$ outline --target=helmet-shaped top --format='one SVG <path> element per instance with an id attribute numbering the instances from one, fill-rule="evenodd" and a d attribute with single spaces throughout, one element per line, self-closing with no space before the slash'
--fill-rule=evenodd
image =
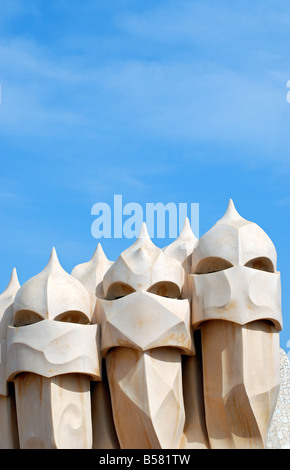
<path id="1" fill-rule="evenodd" d="M 85 287 L 76 279 L 65 271 L 60 264 L 55 249 L 53 248 L 47 265 L 44 270 L 27 281 L 17 292 L 14 302 L 14 325 L 19 326 L 31 323 L 45 319 L 50 319 L 62 321 L 69 321 L 77 323 L 88 323 L 91 317 L 90 310 L 90 299 L 89 294 Z"/>
<path id="2" fill-rule="evenodd" d="M 244 265 L 272 272 L 276 271 L 277 257 L 275 246 L 264 230 L 255 223 L 249 221 L 241 217 L 237 211 L 232 200 L 230 199 L 227 210 L 223 217 L 206 233 L 201 237 L 193 250 L 191 272 L 196 273 L 204 273 L 222 269 L 237 265 Z"/>
<path id="3" fill-rule="evenodd" d="M 143 221 L 139 236 L 133 244 L 123 252 L 105 274 L 103 282 L 104 293 L 107 298 L 116 298 L 116 285 L 120 291 L 120 285 L 122 285 L 121 294 L 124 295 L 125 291 L 128 293 L 142 289 L 146 290 L 160 283 L 166 283 L 176 287 L 181 292 L 184 279 L 184 271 L 180 262 L 169 256 L 160 248 L 155 245 L 150 238 L 145 224 Z M 112 291 L 115 291 L 112 296 Z"/>

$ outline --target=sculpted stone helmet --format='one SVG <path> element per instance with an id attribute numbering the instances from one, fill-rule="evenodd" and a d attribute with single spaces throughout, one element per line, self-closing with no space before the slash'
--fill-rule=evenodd
<path id="1" fill-rule="evenodd" d="M 66 272 L 60 264 L 55 249 L 53 248 L 47 265 L 41 272 L 30 279 L 19 289 L 16 295 L 13 308 L 14 325 L 19 326 L 37 322 L 44 319 L 49 319 L 59 321 L 66 321 L 76 323 L 89 323 L 91 318 L 90 301 L 89 293 L 80 281 Z"/>
<path id="2" fill-rule="evenodd" d="M 242 325 L 258 319 L 269 319 L 278 330 L 282 330 L 281 300 L 280 273 L 276 271 L 277 259 L 276 249 L 267 234 L 256 224 L 241 217 L 236 210 L 232 200 L 230 200 L 226 213 L 211 229 L 200 238 L 193 251 L 191 268 L 193 293 L 193 325 L 196 326 L 201 322 L 208 319 L 220 319 L 232 321 Z"/>
<path id="3" fill-rule="evenodd" d="M 131 343 L 138 349 L 146 350 L 152 346 L 163 345 L 164 338 L 162 332 L 167 337 L 169 328 L 179 333 L 178 316 L 183 319 L 190 316 L 188 300 L 180 298 L 185 278 L 185 272 L 179 260 L 168 255 L 160 248 L 153 244 L 148 234 L 145 223 L 143 223 L 139 236 L 135 242 L 121 254 L 104 275 L 103 284 L 104 299 L 99 298 L 97 304 L 98 312 L 97 321 L 102 323 L 106 315 L 106 326 L 103 331 L 102 338 L 102 349 L 104 353 L 118 337 L 119 344 L 130 339 Z M 188 351 L 192 348 L 190 330 L 184 331 L 185 327 L 183 321 L 179 323 L 186 340 L 180 347 Z M 168 315 L 168 322 L 165 328 L 163 323 L 165 315 Z M 107 331 L 111 323 L 110 333 Z"/>

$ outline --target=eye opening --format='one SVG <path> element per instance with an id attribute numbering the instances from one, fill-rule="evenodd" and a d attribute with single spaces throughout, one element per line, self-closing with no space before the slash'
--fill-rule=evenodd
<path id="1" fill-rule="evenodd" d="M 233 265 L 225 259 L 217 257 L 208 257 L 203 259 L 198 263 L 198 264 L 195 270 L 196 275 L 197 274 L 207 274 L 224 270 L 231 268 Z"/>
<path id="2" fill-rule="evenodd" d="M 89 322 L 87 315 L 80 311 L 67 311 L 57 315 L 54 319 L 55 321 L 72 323 L 83 324 L 88 324 Z"/>
<path id="3" fill-rule="evenodd" d="M 181 298 L 181 294 L 180 289 L 178 285 L 172 282 L 168 281 L 161 281 L 156 283 L 148 288 L 147 292 L 164 297 L 175 299 Z"/>
<path id="4" fill-rule="evenodd" d="M 112 284 L 111 284 L 107 292 L 106 300 L 116 300 L 120 298 L 124 297 L 136 291 L 135 290 L 135 289 L 129 285 L 125 283 L 121 282 L 116 282 Z"/>
<path id="5" fill-rule="evenodd" d="M 258 257 L 248 261 L 245 265 L 245 266 L 253 269 L 260 270 L 273 273 L 275 272 L 274 266 L 272 262 L 269 258 L 265 257 Z"/>
<path id="6" fill-rule="evenodd" d="M 44 318 L 42 316 L 35 312 L 30 310 L 20 310 L 15 313 L 13 321 L 14 326 L 17 327 L 24 326 L 36 323 L 42 321 L 43 321 Z"/>

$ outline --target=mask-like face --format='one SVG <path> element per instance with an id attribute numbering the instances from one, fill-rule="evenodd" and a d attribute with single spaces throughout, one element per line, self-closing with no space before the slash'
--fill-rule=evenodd
<path id="1" fill-rule="evenodd" d="M 181 292 L 184 280 L 184 271 L 180 263 L 167 255 L 152 243 L 143 225 L 143 230 L 134 244 L 122 254 L 104 276 L 103 285 L 105 299 L 98 299 L 97 306 L 97 320 L 102 326 L 102 352 L 104 356 L 111 347 L 125 346 L 144 351 L 161 346 L 174 346 L 188 353 L 192 352 L 192 340 L 190 326 L 190 302 L 186 299 L 181 299 Z"/>
<path id="2" fill-rule="evenodd" d="M 183 350 L 188 353 L 191 349 L 190 316 L 190 306 L 188 300 L 184 300 L 167 298 L 145 291 L 141 291 L 131 293 L 124 297 L 110 301 L 106 300 L 99 300 L 99 317 L 100 321 L 103 325 L 101 345 L 103 355 L 113 346 L 125 346 L 144 351 L 163 346 L 174 346 Z"/>
<path id="3" fill-rule="evenodd" d="M 196 326 L 204 321 L 212 319 L 219 319 L 231 321 L 242 325 L 259 319 L 270 320 L 279 331 L 282 327 L 280 273 L 275 272 L 276 262 L 276 251 L 269 237 L 255 224 L 251 223 L 240 217 L 230 201 L 229 207 L 224 217 L 208 232 L 201 239 L 193 252 L 191 280 L 192 284 L 193 312 L 193 325 Z"/>
<path id="4" fill-rule="evenodd" d="M 239 265 L 222 271 L 199 275 L 194 275 L 193 282 L 193 322 L 196 326 L 203 321 L 210 319 L 219 319 L 231 321 L 242 325 L 255 320 L 264 319 L 268 319 L 273 322 L 275 327 L 279 330 L 281 329 L 280 275 L 280 273 L 271 273 L 263 271 L 257 271 L 248 267 Z"/>

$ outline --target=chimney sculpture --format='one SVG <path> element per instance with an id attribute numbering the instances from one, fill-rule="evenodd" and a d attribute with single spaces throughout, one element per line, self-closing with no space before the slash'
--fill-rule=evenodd
<path id="1" fill-rule="evenodd" d="M 54 248 L 48 263 L 43 271 L 26 282 L 18 291 L 14 300 L 13 317 L 13 326 L 8 326 L 7 354 L 8 358 L 7 367 L 8 381 L 14 381 L 20 448 L 92 448 L 92 436 L 90 394 L 90 380 L 100 380 L 99 357 L 97 346 L 98 326 L 88 324 L 91 318 L 90 299 L 88 292 L 78 280 L 66 273 L 59 262 Z"/>
<path id="2" fill-rule="evenodd" d="M 267 432 L 274 410 L 279 389 L 279 331 L 282 327 L 280 295 L 280 273 L 276 272 L 276 250 L 271 240 L 259 226 L 244 219 L 238 214 L 231 199 L 226 214 L 209 231 L 200 238 L 193 251 L 191 272 L 192 292 L 192 328 L 201 330 L 204 396 L 207 430 L 211 448 L 264 448 L 266 444 Z"/>
<path id="3" fill-rule="evenodd" d="M 125 250 L 105 274 L 103 284 L 105 299 L 97 299 L 97 320 L 101 325 L 101 352 L 106 361 L 115 425 L 121 448 L 178 448 L 183 432 L 185 417 L 182 387 L 182 354 L 193 354 L 193 345 L 190 327 L 190 304 L 188 299 L 180 299 L 185 276 L 184 270 L 179 262 L 167 255 L 150 240 L 145 223 L 143 223 L 139 236 L 132 246 Z"/>

